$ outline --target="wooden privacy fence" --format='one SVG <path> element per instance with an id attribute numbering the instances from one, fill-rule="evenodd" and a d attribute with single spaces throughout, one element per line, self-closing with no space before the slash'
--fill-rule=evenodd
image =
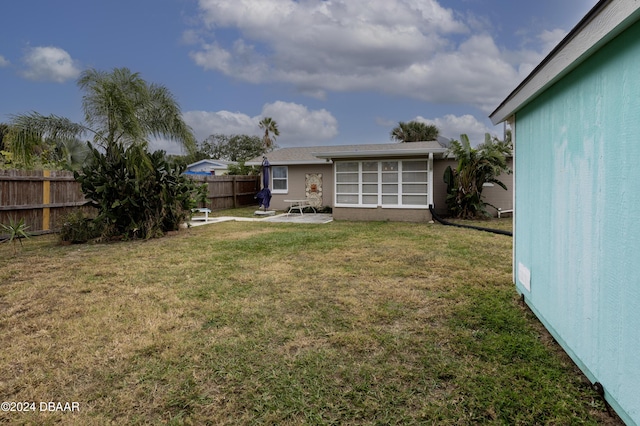
<path id="1" fill-rule="evenodd" d="M 260 191 L 260 176 L 230 176 L 226 175 L 218 176 L 195 175 L 191 177 L 196 181 L 208 184 L 207 199 L 206 205 L 200 207 L 207 207 L 213 210 L 220 210 L 245 206 L 257 205 L 257 200 L 253 197 Z"/>
<path id="2" fill-rule="evenodd" d="M 75 181 L 72 172 L 64 171 L 34 171 L 12 170 L 0 170 L 0 223 L 7 224 L 12 220 L 17 221 L 23 218 L 31 233 L 46 233 L 56 228 L 61 217 L 85 204 L 86 200 L 80 188 L 80 184 Z"/>
<path id="3" fill-rule="evenodd" d="M 23 218 L 29 227 L 28 231 L 35 234 L 51 232 L 57 228 L 62 217 L 74 210 L 81 208 L 86 202 L 79 183 L 74 180 L 72 171 L 42 171 L 0 170 L 0 223 L 7 224 L 12 220 L 17 221 Z M 222 176 L 190 176 L 195 180 L 208 185 L 206 206 L 213 210 L 218 210 L 258 204 L 254 198 L 260 187 L 260 176 Z"/>

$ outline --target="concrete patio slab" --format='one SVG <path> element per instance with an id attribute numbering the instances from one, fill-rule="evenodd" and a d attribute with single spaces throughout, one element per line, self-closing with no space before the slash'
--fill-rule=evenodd
<path id="1" fill-rule="evenodd" d="M 303 214 L 305 215 L 291 214 L 284 214 L 264 219 L 262 221 L 275 222 L 295 223 L 320 224 L 324 224 L 333 221 L 332 215 L 328 214 L 314 213 L 316 214 L 308 213 Z"/>
<path id="2" fill-rule="evenodd" d="M 203 218 L 193 219 L 188 224 L 193 227 L 229 221 L 241 221 L 264 222 L 295 223 L 318 224 L 324 224 L 333 221 L 332 215 L 328 214 L 312 214 L 308 213 L 303 215 L 295 214 L 282 214 L 274 216 L 254 218 L 223 216 L 219 217 L 209 217 L 208 220 L 203 220 Z"/>

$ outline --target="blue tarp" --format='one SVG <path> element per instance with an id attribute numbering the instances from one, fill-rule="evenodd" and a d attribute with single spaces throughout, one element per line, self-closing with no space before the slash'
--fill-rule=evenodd
<path id="1" fill-rule="evenodd" d="M 211 176 L 212 174 L 211 172 L 201 171 L 186 171 L 182 174 L 189 175 L 202 175 Z"/>

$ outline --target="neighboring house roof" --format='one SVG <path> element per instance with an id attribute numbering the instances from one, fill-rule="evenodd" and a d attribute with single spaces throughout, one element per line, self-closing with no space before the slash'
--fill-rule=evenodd
<path id="1" fill-rule="evenodd" d="M 221 160 L 204 159 L 188 165 L 184 173 L 190 175 L 201 175 L 222 174 L 226 174 L 228 169 L 228 165 L 237 163 L 231 161 Z"/>
<path id="2" fill-rule="evenodd" d="M 539 94 L 574 69 L 603 45 L 614 38 L 640 18 L 640 3 L 636 0 L 600 0 L 591 10 L 508 97 L 489 116 L 494 125 L 509 119 L 512 115 L 523 107 Z"/>
<path id="3" fill-rule="evenodd" d="M 394 157 L 423 155 L 431 153 L 438 153 L 443 154 L 448 150 L 436 141 L 421 142 L 347 145 L 283 148 L 266 154 L 267 159 L 271 165 L 325 164 L 329 161 L 334 158 L 379 157 Z M 257 157 L 246 162 L 245 165 L 262 165 L 262 157 Z"/>
<path id="4" fill-rule="evenodd" d="M 229 164 L 235 164 L 235 162 L 223 160 L 204 159 L 188 165 L 186 169 L 198 168 L 204 166 L 215 168 L 226 169 Z"/>

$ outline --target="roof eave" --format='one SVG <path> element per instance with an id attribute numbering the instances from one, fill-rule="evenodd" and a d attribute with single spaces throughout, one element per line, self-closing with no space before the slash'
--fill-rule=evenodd
<path id="1" fill-rule="evenodd" d="M 640 11 L 640 3 L 634 0 L 600 0 L 590 11 L 520 84 L 506 98 L 489 116 L 492 123 L 496 125 L 508 119 L 537 95 L 564 76 L 585 60 L 599 47 L 616 36 L 638 19 L 638 15 Z"/>
<path id="2" fill-rule="evenodd" d="M 269 164 L 272 166 L 277 165 L 275 166 L 284 165 L 312 165 L 325 164 L 328 162 L 324 159 L 320 160 L 269 160 Z M 251 161 L 245 163 L 245 165 L 252 166 L 262 166 L 262 161 L 259 162 Z"/>
<path id="3" fill-rule="evenodd" d="M 344 151 L 313 153 L 316 157 L 329 159 L 336 158 L 355 158 L 398 157 L 427 156 L 431 153 L 435 154 L 444 153 L 448 150 L 443 148 L 441 149 L 414 149 L 392 150 L 364 151 Z"/>

